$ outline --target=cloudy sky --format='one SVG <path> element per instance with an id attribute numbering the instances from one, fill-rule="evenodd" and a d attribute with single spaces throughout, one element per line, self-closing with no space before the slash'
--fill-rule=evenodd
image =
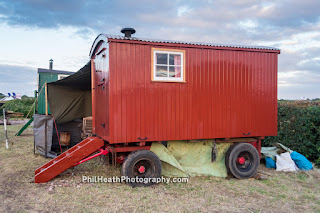
<path id="1" fill-rule="evenodd" d="M 314 98 L 320 98 L 320 0 L 194 0 L 116 0 L 0 0 L 0 93 L 14 92 L 31 96 L 36 88 L 37 68 L 47 68 L 49 59 L 54 59 L 54 69 L 72 71 L 76 71 L 83 66 L 89 59 L 88 54 L 95 37 L 101 33 L 105 33 L 119 35 L 121 28 L 129 26 L 134 28 L 138 31 L 134 36 L 148 38 L 231 44 L 262 45 L 280 48 L 279 63 L 278 99 L 300 99 L 301 97 Z"/>

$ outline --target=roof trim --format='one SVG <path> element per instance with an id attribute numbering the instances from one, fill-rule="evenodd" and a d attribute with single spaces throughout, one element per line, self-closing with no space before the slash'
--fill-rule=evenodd
<path id="1" fill-rule="evenodd" d="M 107 37 L 103 34 L 99 34 L 95 40 L 94 41 L 90 50 L 89 57 L 92 58 L 92 57 L 95 52 L 98 45 L 101 41 L 108 42 L 108 37 Z"/>
<path id="2" fill-rule="evenodd" d="M 47 73 L 60 74 L 64 74 L 71 75 L 75 73 L 75 72 L 68 71 L 56 70 L 52 70 L 40 68 L 38 68 L 38 73 Z"/>
<path id="3" fill-rule="evenodd" d="M 228 49 L 246 50 L 249 51 L 268 51 L 280 53 L 280 49 L 272 47 L 264 46 L 241 45 L 231 44 L 223 44 L 209 43 L 195 42 L 175 41 L 169 40 L 149 39 L 133 37 L 127 37 L 115 35 L 104 34 L 100 34 L 95 40 L 90 51 L 90 57 L 92 57 L 93 53 L 95 50 L 98 44 L 102 41 L 108 42 L 111 41 L 116 41 L 128 43 L 154 43 L 166 45 L 176 45 L 190 47 L 194 46 L 219 48 Z"/>

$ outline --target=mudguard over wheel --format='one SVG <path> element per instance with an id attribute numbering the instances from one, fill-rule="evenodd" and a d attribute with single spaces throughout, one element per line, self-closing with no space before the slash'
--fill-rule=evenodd
<path id="1" fill-rule="evenodd" d="M 255 147 L 252 145 L 248 143 L 236 143 L 231 146 L 227 152 L 226 155 L 225 161 L 226 167 L 229 173 L 230 173 L 235 177 L 239 179 L 243 179 L 252 177 L 256 172 L 258 168 L 259 162 L 260 161 L 259 154 Z"/>
<path id="2" fill-rule="evenodd" d="M 152 152 L 148 150 L 138 150 L 134 152 L 133 152 L 127 156 L 122 166 L 121 173 L 121 175 L 126 177 L 127 178 L 138 180 L 136 177 L 138 177 L 141 181 L 142 177 L 145 181 L 147 178 L 151 179 L 160 178 L 161 176 L 161 162 L 157 155 Z M 143 182 L 138 182 L 126 181 L 127 184 L 133 187 L 137 187 L 148 186 L 152 185 L 156 182 L 148 181 L 150 180 Z"/>

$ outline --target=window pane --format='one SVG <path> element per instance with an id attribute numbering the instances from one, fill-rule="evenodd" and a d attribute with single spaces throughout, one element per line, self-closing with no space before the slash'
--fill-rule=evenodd
<path id="1" fill-rule="evenodd" d="M 156 77 L 168 77 L 167 66 L 156 66 Z"/>
<path id="2" fill-rule="evenodd" d="M 177 77 L 177 78 L 181 77 L 181 67 L 179 66 L 170 66 L 169 69 L 169 77 Z"/>
<path id="3" fill-rule="evenodd" d="M 166 54 L 156 53 L 156 61 L 157 59 L 156 64 L 163 64 L 167 65 L 167 60 L 168 54 Z"/>
<path id="4" fill-rule="evenodd" d="M 174 54 L 170 54 L 169 57 L 169 65 L 181 65 L 181 55 Z"/>

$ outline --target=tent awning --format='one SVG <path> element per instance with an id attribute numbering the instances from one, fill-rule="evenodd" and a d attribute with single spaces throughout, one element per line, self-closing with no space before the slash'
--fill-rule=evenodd
<path id="1" fill-rule="evenodd" d="M 91 89 L 91 61 L 90 61 L 77 72 L 61 80 L 53 82 L 47 84 L 48 92 L 48 100 L 50 108 L 51 113 L 54 117 L 57 123 L 64 123 L 79 118 L 87 117 L 92 115 Z"/>
<path id="2" fill-rule="evenodd" d="M 78 71 L 75 73 L 65 78 L 54 82 L 48 83 L 48 85 L 54 85 L 71 87 L 74 89 L 86 90 L 90 90 L 91 88 L 91 62 L 90 60 L 87 64 Z"/>

